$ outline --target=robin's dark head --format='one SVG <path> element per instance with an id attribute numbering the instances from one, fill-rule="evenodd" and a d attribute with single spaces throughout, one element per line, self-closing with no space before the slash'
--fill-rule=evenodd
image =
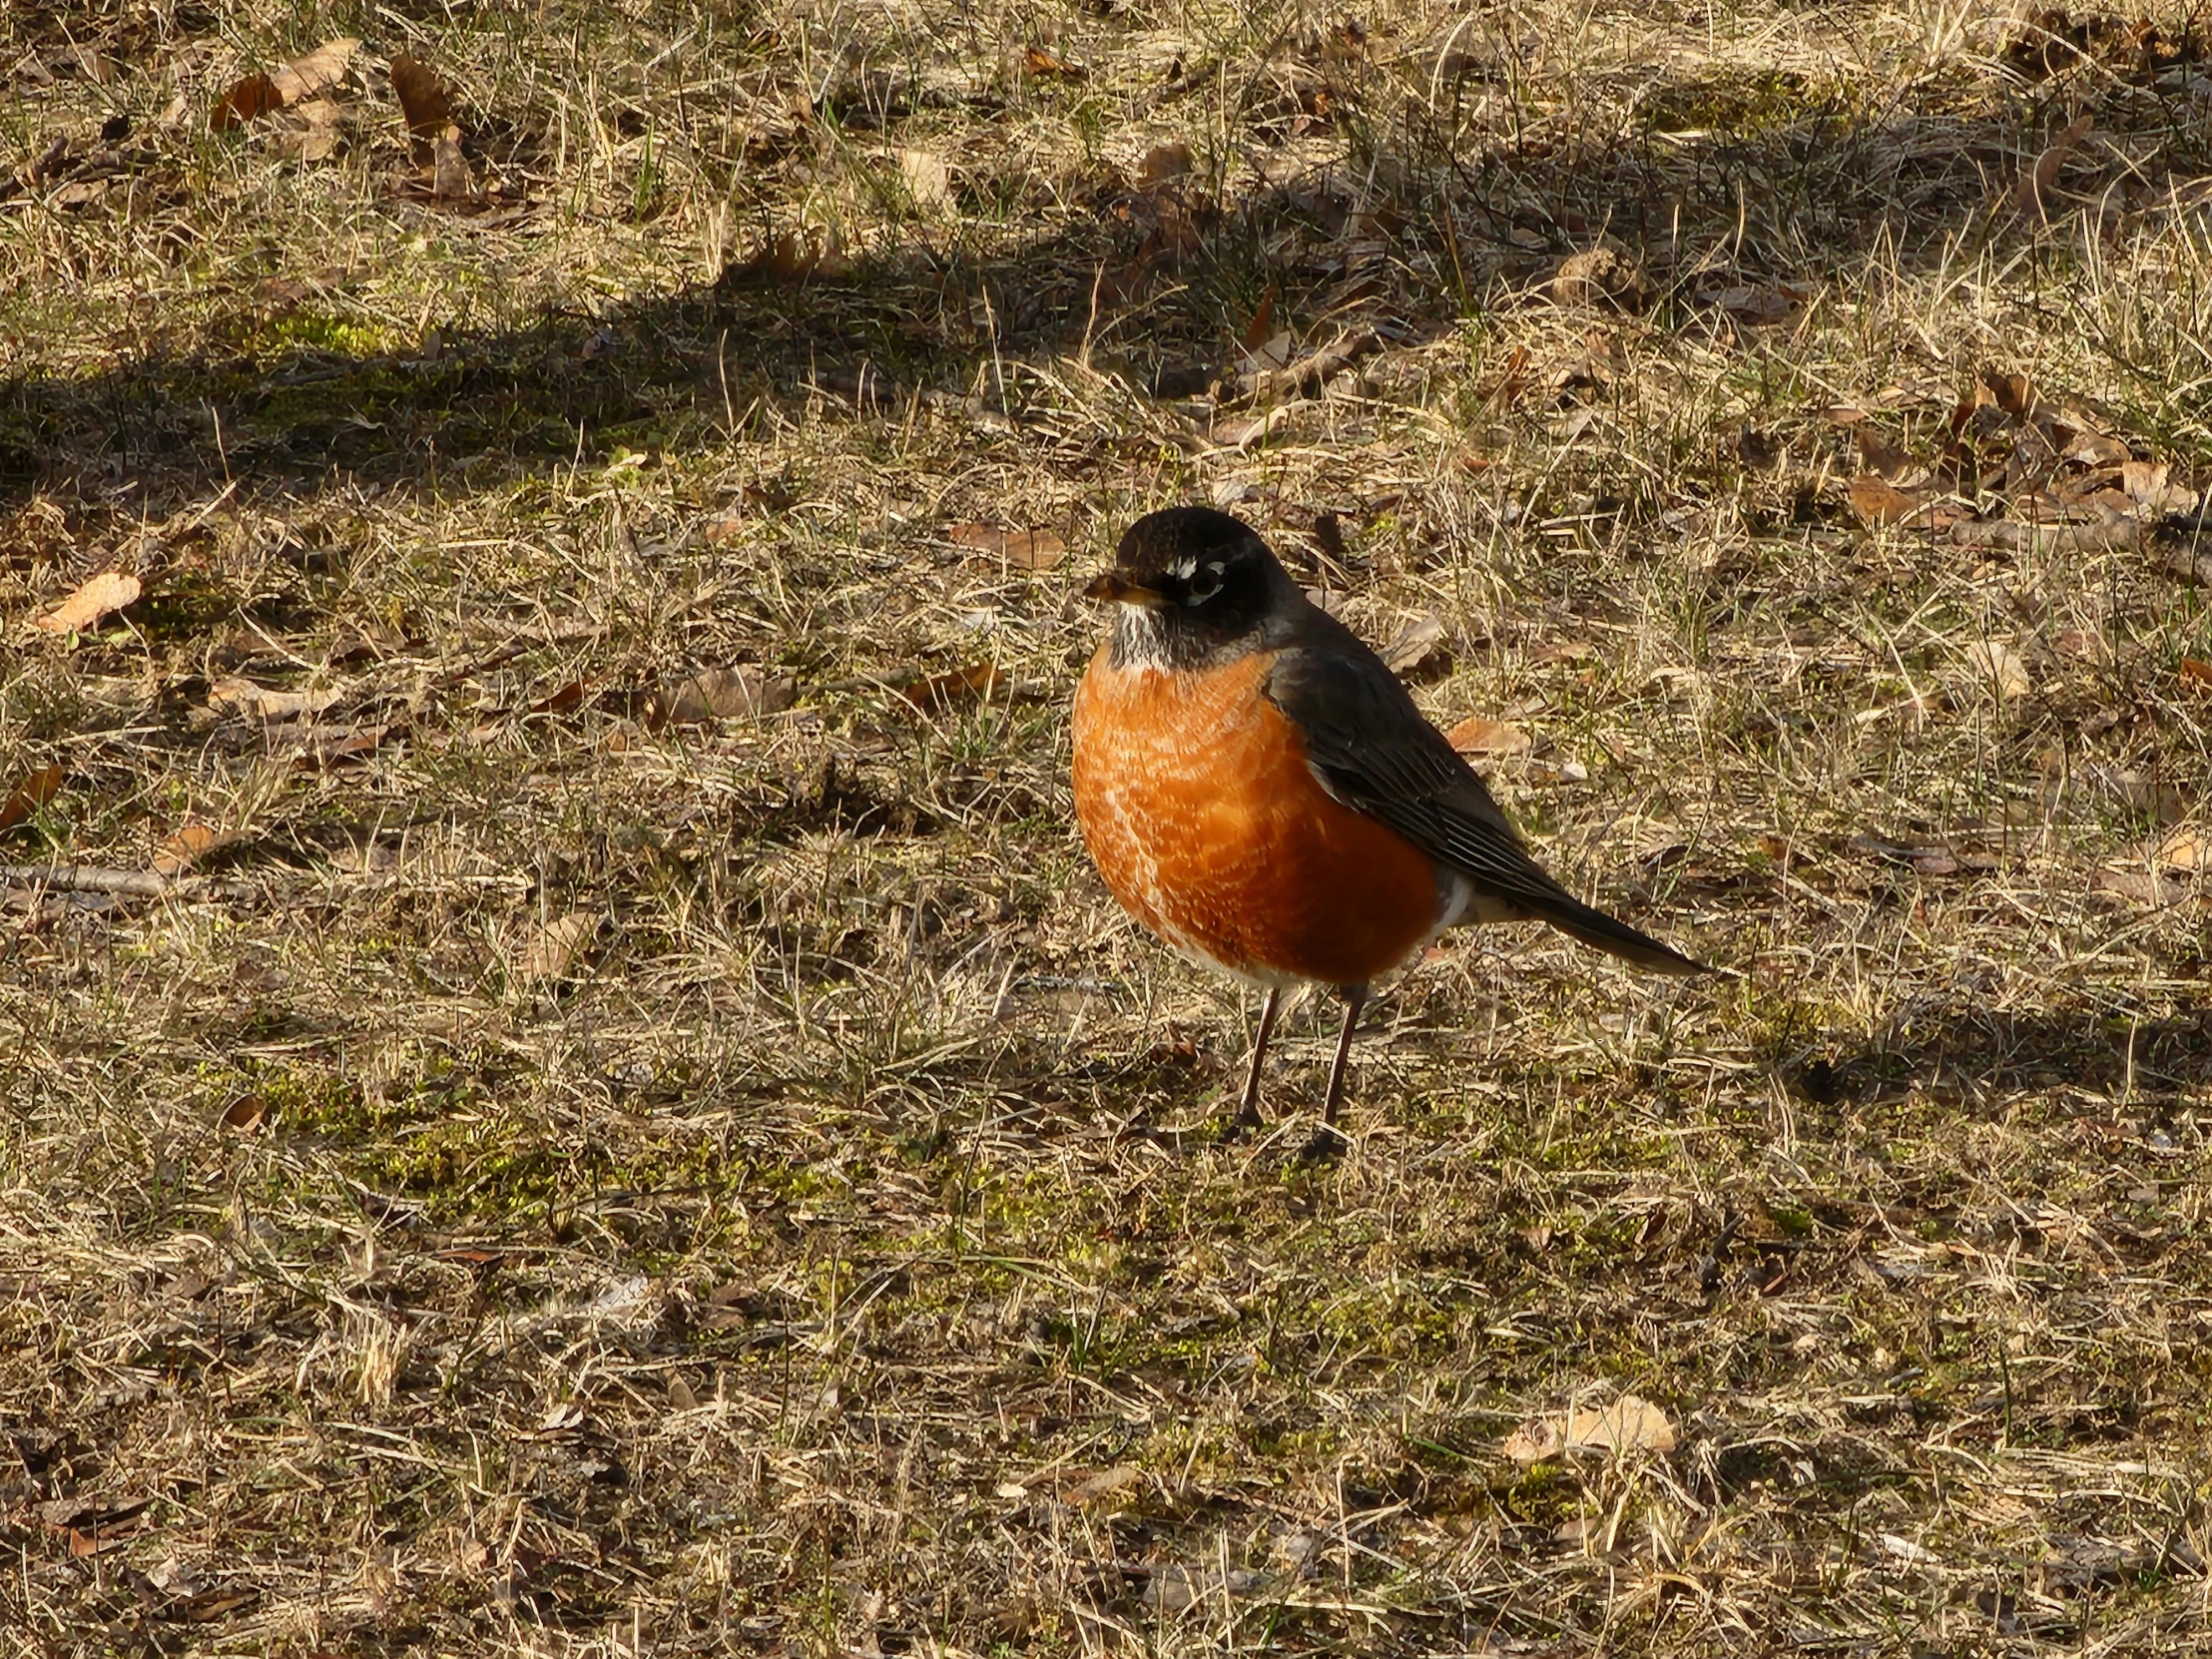
<path id="1" fill-rule="evenodd" d="M 1114 568 L 1088 586 L 1089 597 L 1115 603 L 1114 654 L 1125 665 L 1149 661 L 1195 664 L 1257 643 L 1299 602 L 1300 591 L 1258 533 L 1232 516 L 1209 508 L 1183 507 L 1152 513 L 1135 522 L 1121 539 Z"/>

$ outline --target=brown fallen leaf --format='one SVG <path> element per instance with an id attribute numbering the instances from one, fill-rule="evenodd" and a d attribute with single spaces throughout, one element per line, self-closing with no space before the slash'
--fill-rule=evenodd
<path id="1" fill-rule="evenodd" d="M 899 172 L 914 207 L 928 210 L 942 209 L 952 202 L 951 174 L 948 166 L 941 158 L 925 150 L 907 148 L 896 151 L 895 158 Z"/>
<path id="2" fill-rule="evenodd" d="M 2196 658 L 2183 658 L 2176 670 L 2183 689 L 2197 695 L 2212 695 L 2212 661 Z"/>
<path id="3" fill-rule="evenodd" d="M 469 170 L 460 148 L 460 132 L 458 126 L 448 125 L 434 138 L 432 148 L 433 198 L 443 201 L 465 200 L 473 195 Z"/>
<path id="4" fill-rule="evenodd" d="M 976 663 L 965 667 L 919 678 L 900 688 L 900 695 L 919 710 L 943 712 L 969 701 L 988 701 L 1003 683 L 1003 677 L 993 663 Z"/>
<path id="5" fill-rule="evenodd" d="M 2124 869 L 2100 864 L 2089 869 L 2088 882 L 2090 890 L 2114 895 L 2135 903 L 2163 907 L 2178 902 L 2187 894 L 2187 887 L 2180 881 L 2155 870 Z"/>
<path id="6" fill-rule="evenodd" d="M 143 591 L 140 579 L 135 575 L 112 570 L 99 573 L 80 585 L 55 609 L 37 620 L 37 626 L 46 632 L 61 635 L 85 632 L 106 616 L 135 602 Z"/>
<path id="7" fill-rule="evenodd" d="M 2084 113 L 2070 123 L 2020 176 L 2011 193 L 2011 203 L 2015 210 L 2024 212 L 2032 209 L 2040 218 L 2043 214 L 2043 200 L 2052 189 L 2065 161 L 2093 127 L 2093 118 Z"/>
<path id="8" fill-rule="evenodd" d="M 1066 1501 L 1077 1506 L 1091 1506 L 1121 1497 L 1142 1483 L 1143 1471 L 1136 1466 L 1124 1464 L 1112 1467 L 1093 1474 L 1070 1486 L 1064 1493 Z"/>
<path id="9" fill-rule="evenodd" d="M 1925 471 L 1906 450 L 1889 442 L 1881 432 L 1870 426 L 1862 425 L 1855 429 L 1853 434 L 1864 472 L 1892 484 L 1898 484 L 1917 472 L 1925 478 Z"/>
<path id="10" fill-rule="evenodd" d="M 212 1623 L 258 1602 L 260 1592 L 254 1588 L 232 1590 L 212 1589 L 182 1599 L 164 1610 L 166 1616 L 182 1618 L 186 1622 L 198 1624 Z"/>
<path id="11" fill-rule="evenodd" d="M 1567 1450 L 1618 1455 L 1636 1451 L 1666 1452 L 1675 1448 L 1677 1441 L 1675 1429 L 1661 1408 L 1630 1392 L 1601 1408 L 1583 1408 L 1569 1416 L 1562 1435 Z"/>
<path id="12" fill-rule="evenodd" d="M 1404 675 L 1415 671 L 1437 654 L 1444 641 L 1445 629 L 1441 619 L 1429 612 L 1409 620 L 1382 652 L 1384 663 L 1393 673 Z"/>
<path id="13" fill-rule="evenodd" d="M 2198 492 L 2185 486 L 2168 482 L 2170 463 L 2127 460 L 2121 464 L 2121 487 L 2127 497 L 2143 512 L 2158 515 L 2189 513 L 2194 510 L 2198 502 Z"/>
<path id="14" fill-rule="evenodd" d="M 538 983 L 564 976 L 579 950 L 597 934 L 603 918 L 600 912 L 578 910 L 545 922 L 533 931 L 523 948 L 517 969 L 518 977 L 525 983 Z"/>
<path id="15" fill-rule="evenodd" d="M 1505 1437 L 1500 1448 L 1504 1455 L 1523 1468 L 1557 1457 L 1566 1449 L 1561 1427 L 1556 1419 L 1538 1418 L 1524 1421 Z"/>
<path id="16" fill-rule="evenodd" d="M 2197 826 L 2181 826 L 2169 832 L 2159 844 L 2154 854 L 2155 862 L 2168 869 L 2189 874 L 2212 874 L 2212 833 Z"/>
<path id="17" fill-rule="evenodd" d="M 1032 45 L 1026 48 L 1020 60 L 1021 71 L 1030 77 L 1078 80 L 1085 77 L 1086 71 L 1040 46 Z"/>
<path id="18" fill-rule="evenodd" d="M 1214 436 L 1222 445 L 1242 449 L 1273 435 L 1294 418 L 1297 404 L 1286 402 L 1277 405 L 1263 415 L 1225 422 L 1215 427 Z"/>
<path id="19" fill-rule="evenodd" d="M 361 42 L 355 37 L 337 37 L 271 73 L 254 73 L 241 78 L 228 89 L 211 114 L 210 125 L 216 132 L 231 132 L 272 113 L 319 95 L 337 85 Z"/>
<path id="20" fill-rule="evenodd" d="M 271 76 L 257 72 L 244 77 L 232 85 L 218 102 L 211 114 L 210 125 L 215 132 L 231 132 L 282 107 L 282 101 Z"/>
<path id="21" fill-rule="evenodd" d="M 1464 756 L 1481 755 L 1511 756 L 1530 753 L 1532 740 L 1524 729 L 1512 723 L 1493 721 L 1475 715 L 1461 721 L 1446 734 L 1447 741 L 1456 752 Z"/>
<path id="22" fill-rule="evenodd" d="M 713 720 L 754 717 L 780 712 L 796 702 L 797 681 L 789 676 L 769 676 L 756 667 L 742 665 L 704 670 L 649 698 L 644 721 L 650 731 L 671 725 L 701 725 Z"/>
<path id="23" fill-rule="evenodd" d="M 1608 240 L 1563 259 L 1549 284 L 1554 302 L 1564 305 L 1599 305 L 1626 311 L 1642 310 L 1652 299 L 1653 287 L 1640 263 L 1623 247 Z"/>
<path id="24" fill-rule="evenodd" d="M 150 862 L 150 868 L 157 874 L 173 876 L 185 873 L 215 853 L 238 842 L 242 837 L 241 830 L 221 829 L 195 817 L 189 819 L 161 842 Z"/>
<path id="25" fill-rule="evenodd" d="M 1287 331 L 1277 342 L 1273 321 L 1278 295 L 1278 284 L 1269 282 L 1242 334 L 1242 342 L 1247 352 L 1260 353 L 1274 341 L 1277 348 L 1271 353 L 1275 367 L 1287 361 L 1292 341 Z"/>
<path id="26" fill-rule="evenodd" d="M 1498 379 L 1485 395 L 1484 406 L 1493 411 L 1504 411 L 1515 405 L 1526 391 L 1531 379 L 1532 351 L 1525 345 L 1516 345 L 1507 356 Z"/>
<path id="27" fill-rule="evenodd" d="M 335 153 L 342 136 L 342 113 L 337 105 L 326 99 L 313 99 L 299 105 L 288 119 L 295 124 L 276 136 L 274 143 L 277 152 L 309 165 L 326 160 Z"/>
<path id="28" fill-rule="evenodd" d="M 1154 189 L 1172 179 L 1178 178 L 1190 172 L 1195 160 L 1192 146 L 1186 142 L 1174 141 L 1153 147 L 1146 155 L 1138 172 L 1137 183 L 1143 189 Z"/>
<path id="29" fill-rule="evenodd" d="M 362 42 L 356 37 L 335 37 L 274 72 L 269 78 L 281 104 L 288 107 L 333 88 L 341 81 L 351 60 Z"/>
<path id="30" fill-rule="evenodd" d="M 2033 687 L 2027 667 L 2019 653 L 2010 646 L 1995 641 L 1979 641 L 1968 646 L 1965 653 L 1968 664 L 1982 682 L 1992 687 L 2001 698 L 2010 699 L 2026 696 Z"/>
<path id="31" fill-rule="evenodd" d="M 12 830 L 26 822 L 36 810 L 50 803 L 59 791 L 64 775 L 62 765 L 54 763 L 30 770 L 0 804 L 0 833 Z"/>
<path id="32" fill-rule="evenodd" d="M 404 52 L 392 58 L 389 71 L 392 88 L 401 108 L 403 122 L 409 136 L 412 159 L 418 167 L 432 164 L 435 140 L 455 123 L 451 100 L 440 78 L 420 59 Z"/>
<path id="33" fill-rule="evenodd" d="M 377 749 L 391 728 L 389 724 L 358 727 L 308 724 L 302 725 L 284 725 L 275 728 L 286 740 L 280 744 L 272 736 L 272 754 L 288 755 L 297 765 L 326 767 L 365 758 Z"/>
<path id="34" fill-rule="evenodd" d="M 1013 568 L 1039 573 L 1058 568 L 1066 552 L 1064 540 L 1053 532 L 1044 530 L 1010 531 L 981 522 L 962 522 L 947 526 L 946 535 L 953 543 L 1004 561 Z"/>
<path id="35" fill-rule="evenodd" d="M 1925 504 L 1920 498 L 1901 489 L 1873 473 L 1856 476 L 1848 487 L 1849 506 L 1869 526 L 1891 526 L 1901 524 L 1923 510 Z"/>
<path id="36" fill-rule="evenodd" d="M 244 679 L 232 677 L 218 680 L 209 688 L 208 707 L 216 712 L 274 723 L 319 714 L 346 696 L 344 688 L 332 687 L 309 691 L 284 691 L 262 687 Z"/>
<path id="37" fill-rule="evenodd" d="M 250 1134 L 264 1125 L 270 1116 L 267 1099 L 259 1093 L 247 1093 L 235 1100 L 219 1115 L 220 1127 Z"/>
<path id="38" fill-rule="evenodd" d="M 2212 553 L 2197 553 L 2187 547 L 2154 548 L 2151 562 L 2160 573 L 2182 581 L 2212 585 Z"/>

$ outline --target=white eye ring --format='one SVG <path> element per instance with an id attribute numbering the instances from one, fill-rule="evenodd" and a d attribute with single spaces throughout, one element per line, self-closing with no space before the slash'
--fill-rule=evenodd
<path id="1" fill-rule="evenodd" d="M 1195 572 L 1190 580 L 1188 603 L 1196 605 L 1209 599 L 1221 590 L 1226 567 L 1219 561 L 1211 561 L 1204 566 L 1202 570 Z"/>

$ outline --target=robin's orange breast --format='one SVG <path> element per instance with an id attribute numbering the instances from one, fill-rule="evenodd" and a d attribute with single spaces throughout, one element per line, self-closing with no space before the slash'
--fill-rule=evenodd
<path id="1" fill-rule="evenodd" d="M 1308 979 L 1343 985 L 1362 984 L 1397 965 L 1432 935 L 1441 916 L 1434 862 L 1394 831 L 1329 798 L 1308 766 L 1302 734 L 1264 693 L 1273 654 L 1260 651 L 1218 670 L 1118 669 L 1102 647 L 1078 688 L 1074 711 L 1073 789 L 1082 833 L 1107 884 L 1124 906 L 1183 953 L 1261 981 Z"/>

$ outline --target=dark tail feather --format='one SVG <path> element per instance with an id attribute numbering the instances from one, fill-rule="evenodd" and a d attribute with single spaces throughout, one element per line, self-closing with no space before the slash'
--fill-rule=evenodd
<path id="1" fill-rule="evenodd" d="M 1685 956 L 1622 921 L 1564 894 L 1534 912 L 1543 920 L 1578 939 L 1647 970 L 1677 975 L 1700 974 L 1712 971 L 1709 966 Z"/>

